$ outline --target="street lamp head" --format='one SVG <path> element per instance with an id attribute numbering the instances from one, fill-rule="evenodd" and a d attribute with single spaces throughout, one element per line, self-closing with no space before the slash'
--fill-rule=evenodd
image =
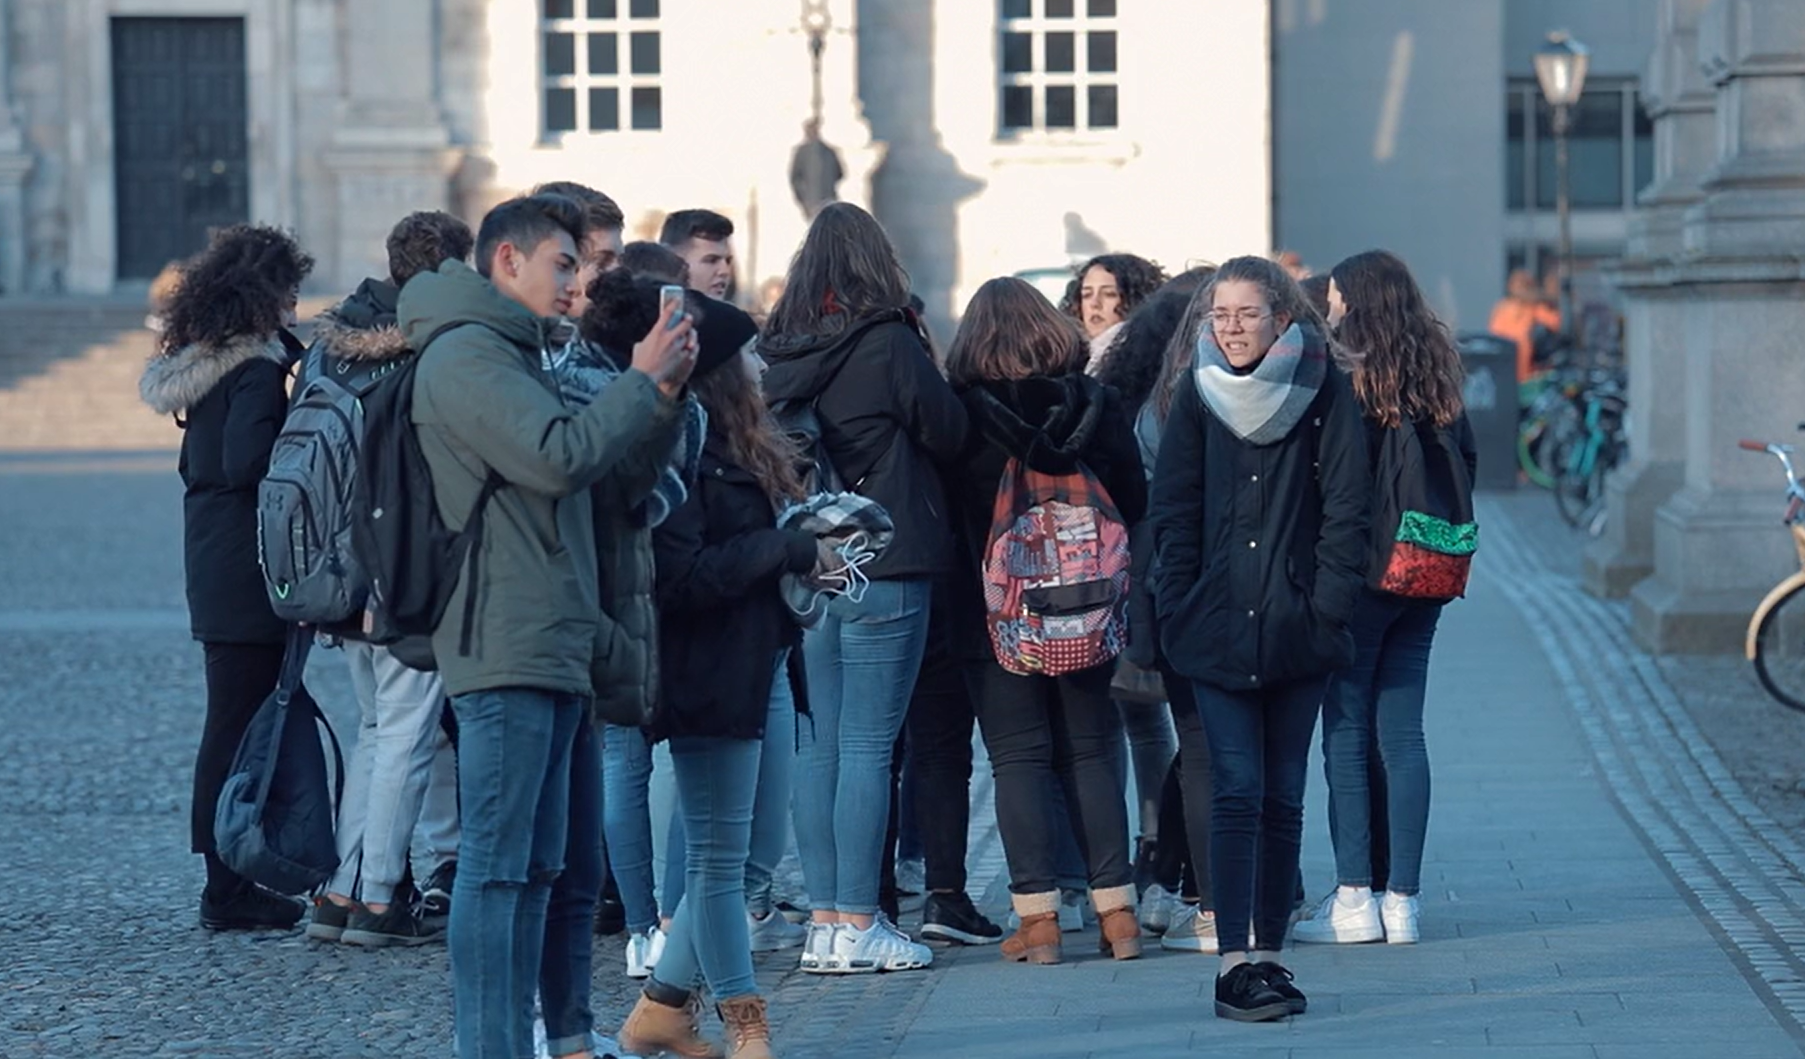
<path id="1" fill-rule="evenodd" d="M 1590 51 L 1563 31 L 1548 33 L 1547 43 L 1534 54 L 1534 66 L 1537 78 L 1546 101 L 1551 107 L 1570 107 L 1579 101 L 1586 76 Z"/>
<path id="2" fill-rule="evenodd" d="M 803 0 L 802 27 L 812 37 L 824 36 L 831 28 L 831 16 L 824 0 Z"/>

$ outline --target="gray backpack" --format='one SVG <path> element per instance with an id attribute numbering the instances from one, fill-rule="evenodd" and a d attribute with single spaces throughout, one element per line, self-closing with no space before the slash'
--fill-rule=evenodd
<path id="1" fill-rule="evenodd" d="M 364 432 L 363 396 L 400 363 L 382 364 L 378 370 L 309 355 L 283 427 L 273 446 L 268 470 L 258 490 L 258 550 L 269 600 L 275 614 L 284 621 L 333 626 L 362 616 L 370 586 L 352 545 L 352 505 Z"/>

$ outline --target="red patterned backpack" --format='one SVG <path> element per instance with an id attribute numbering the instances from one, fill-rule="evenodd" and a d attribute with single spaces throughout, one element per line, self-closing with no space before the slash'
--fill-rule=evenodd
<path id="1" fill-rule="evenodd" d="M 989 540 L 982 571 L 992 646 L 999 664 L 1012 674 L 1057 676 L 1090 668 L 1113 660 L 1127 644 L 1127 609 L 1130 557 L 1129 534 L 1117 508 L 1100 482 L 1082 465 L 1071 475 L 1049 475 L 1034 471 L 1012 457 L 1005 466 L 997 491 Z"/>

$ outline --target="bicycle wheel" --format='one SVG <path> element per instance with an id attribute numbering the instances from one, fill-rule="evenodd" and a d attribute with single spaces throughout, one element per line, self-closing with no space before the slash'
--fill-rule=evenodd
<path id="1" fill-rule="evenodd" d="M 1777 701 L 1794 710 L 1805 712 L 1805 591 L 1795 588 L 1764 616 L 1757 631 L 1754 665 L 1760 684 Z"/>

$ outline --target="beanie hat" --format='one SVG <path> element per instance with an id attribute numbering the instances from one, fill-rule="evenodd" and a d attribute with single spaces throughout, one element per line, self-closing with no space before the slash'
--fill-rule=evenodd
<path id="1" fill-rule="evenodd" d="M 692 291 L 690 295 L 693 302 L 702 302 L 695 327 L 699 342 L 698 360 L 693 372 L 693 377 L 702 377 L 733 360 L 743 347 L 758 334 L 758 326 L 749 314 L 729 302 L 713 299 Z"/>

